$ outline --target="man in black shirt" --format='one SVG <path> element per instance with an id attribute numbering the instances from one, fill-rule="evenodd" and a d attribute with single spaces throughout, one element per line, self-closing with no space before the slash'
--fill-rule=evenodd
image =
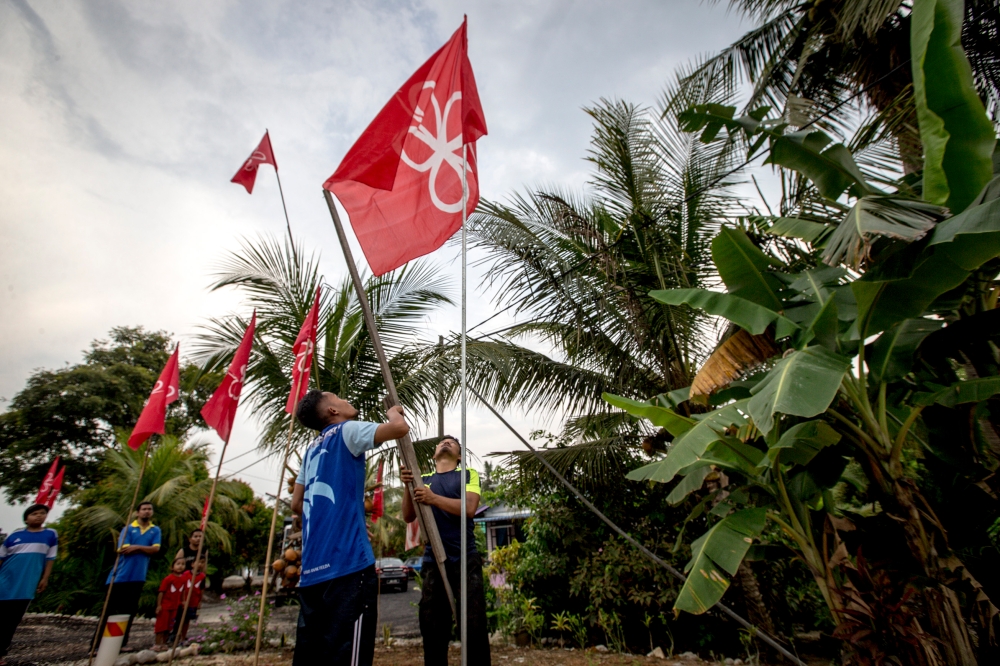
<path id="1" fill-rule="evenodd" d="M 481 491 L 478 473 L 474 470 L 460 470 L 460 444 L 454 436 L 446 435 L 437 445 L 434 456 L 435 473 L 422 476 L 425 488 L 415 490 L 415 501 L 431 506 L 447 557 L 446 570 L 458 606 L 461 598 L 461 529 L 467 529 L 467 600 L 468 606 L 467 645 L 468 663 L 480 666 L 491 666 L 481 558 L 477 551 L 474 535 L 473 517 L 479 505 Z M 425 549 L 422 568 L 423 582 L 419 613 L 420 628 L 423 639 L 425 666 L 448 666 L 448 647 L 455 623 L 437 565 L 429 545 Z M 408 493 L 404 493 L 402 511 L 404 520 L 409 523 L 416 519 L 416 510 Z M 461 484 L 466 483 L 466 518 L 461 517 Z M 413 481 L 413 473 L 405 468 L 400 468 L 400 478 L 405 484 Z"/>

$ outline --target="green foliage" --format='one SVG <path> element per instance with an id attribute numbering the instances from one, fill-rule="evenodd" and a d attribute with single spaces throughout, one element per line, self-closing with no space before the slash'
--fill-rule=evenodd
<path id="1" fill-rule="evenodd" d="M 25 500 L 35 494 L 54 457 L 61 456 L 66 469 L 62 495 L 92 485 L 107 452 L 116 448 L 120 434 L 131 432 L 152 387 L 175 345 L 166 333 L 145 331 L 142 327 L 116 327 L 109 333 L 109 340 L 95 340 L 81 363 L 61 369 L 35 371 L 29 378 L 26 386 L 13 397 L 6 412 L 0 415 L 0 484 L 10 502 Z M 182 438 L 201 423 L 199 410 L 217 383 L 218 375 L 203 376 L 196 367 L 188 364 L 181 367 L 180 399 L 167 408 L 166 434 Z"/>
<path id="2" fill-rule="evenodd" d="M 914 97 L 925 156 L 923 174 L 923 197 L 933 203 L 946 205 L 956 213 L 964 211 L 990 179 L 992 173 L 991 158 L 996 141 L 996 133 L 973 84 L 972 70 L 961 43 L 964 2 L 960 0 L 917 0 L 913 5 L 911 40 Z"/>

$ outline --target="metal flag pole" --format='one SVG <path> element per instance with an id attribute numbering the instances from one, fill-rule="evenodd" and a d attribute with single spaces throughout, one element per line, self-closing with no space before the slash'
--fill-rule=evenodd
<path id="1" fill-rule="evenodd" d="M 194 588 L 194 580 L 196 576 L 196 567 L 201 558 L 203 548 L 207 538 L 205 531 L 210 516 L 216 490 L 220 477 L 225 454 L 228 446 L 228 440 L 226 440 L 222 449 L 217 467 L 217 471 L 212 483 L 204 514 L 201 523 L 202 537 L 197 549 L 195 559 L 192 565 L 192 585 L 188 590 L 183 607 L 183 611 L 176 621 L 177 630 L 168 661 L 168 666 L 172 664 L 180 639 L 181 629 L 186 618 Z M 207 579 L 207 560 L 205 573 Z"/>
<path id="2" fill-rule="evenodd" d="M 282 203 L 289 239 L 292 244 L 293 254 L 295 253 L 295 248 L 288 214 L 280 178 L 276 165 L 274 169 L 279 189 L 279 192 Z M 269 132 L 266 127 L 265 131 L 269 139 Z M 273 146 L 272 148 L 272 155 L 273 153 Z M 270 139 L 269 144 L 270 146 Z"/>
<path id="3" fill-rule="evenodd" d="M 463 140 L 462 201 L 461 255 L 461 413 L 460 480 L 460 522 L 461 530 L 460 544 L 461 548 L 460 559 L 460 618 L 461 666 L 468 666 L 467 613 L 468 582 L 467 533 L 467 487 L 466 478 L 469 474 L 466 464 L 467 459 L 466 452 L 468 446 L 467 433 L 467 366 L 466 351 L 467 323 L 466 319 L 467 309 L 467 250 L 466 233 L 468 186 L 467 179 L 467 147 Z"/>
<path id="4" fill-rule="evenodd" d="M 281 495 L 285 481 L 285 473 L 292 446 L 292 438 L 295 421 L 295 413 L 291 414 L 287 440 L 279 476 L 279 484 L 275 496 L 275 503 L 270 527 L 268 543 L 264 566 L 265 571 L 258 617 L 254 659 L 254 666 L 258 666 L 262 637 L 263 619 L 268 589 L 268 585 L 271 575 L 271 559 L 273 555 L 273 548 L 277 517 L 281 499 Z M 301 371 L 294 385 L 293 394 L 298 396 L 302 374 Z"/>
<path id="5" fill-rule="evenodd" d="M 386 407 L 400 404 L 395 386 L 372 311 L 368 300 L 331 193 L 325 189 L 323 191 L 345 258 L 356 292 L 373 347 L 379 362 L 387 393 Z M 457 618 L 455 598 L 450 585 L 445 564 L 447 556 L 430 506 L 416 502 L 413 491 L 424 487 L 418 460 L 408 434 L 397 440 L 397 447 L 404 464 L 413 472 L 413 483 L 405 485 L 416 510 L 419 527 L 427 537 L 439 570 L 453 612 L 453 616 Z"/>
<path id="6" fill-rule="evenodd" d="M 117 546 L 116 551 L 116 558 L 112 569 L 108 588 L 97 627 L 88 658 L 88 666 L 92 665 L 97 648 L 97 644 L 103 631 L 103 625 L 107 617 L 107 610 L 111 594 L 121 557 L 121 546 Z M 135 489 L 128 513 L 127 512 L 125 526 L 122 536 L 132 522 L 132 516 L 138 496 L 145 469 L 152 445 L 152 435 L 145 445 L 146 449 L 143 457 Z"/>

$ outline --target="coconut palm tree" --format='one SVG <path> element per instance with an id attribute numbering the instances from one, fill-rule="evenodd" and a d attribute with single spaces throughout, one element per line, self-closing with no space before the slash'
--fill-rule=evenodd
<path id="1" fill-rule="evenodd" d="M 177 437 L 161 437 L 158 442 L 148 442 L 136 452 L 126 446 L 106 452 L 104 479 L 94 487 L 83 491 L 75 500 L 79 508 L 76 516 L 84 528 L 98 534 L 106 534 L 109 543 L 115 543 L 122 526 L 132 517 L 126 516 L 135 488 L 146 447 L 153 446 L 139 487 L 138 500 L 153 502 L 155 510 L 155 524 L 161 527 L 164 552 L 174 552 L 184 543 L 190 531 L 200 526 L 202 511 L 212 483 L 208 470 L 208 456 L 205 447 L 185 446 Z M 220 481 L 217 488 L 210 522 L 205 526 L 208 543 L 216 544 L 228 553 L 232 546 L 229 534 L 219 523 L 237 525 L 247 519 L 233 498 L 242 495 L 239 482 Z"/>
<path id="2" fill-rule="evenodd" d="M 567 473 L 577 468 L 584 483 L 616 476 L 630 461 L 629 445 L 638 441 L 635 427 L 601 404 L 601 393 L 621 390 L 634 397 L 662 393 L 686 385 L 715 341 L 712 321 L 688 308 L 665 307 L 647 296 L 652 289 L 706 286 L 714 283 L 709 245 L 722 220 L 738 212 L 728 173 L 733 165 L 732 146 L 708 146 L 679 131 L 673 119 L 663 118 L 668 100 L 683 98 L 690 103 L 724 103 L 729 96 L 714 85 L 681 91 L 674 83 L 656 111 L 621 101 L 604 100 L 587 111 L 595 123 L 588 159 L 596 168 L 587 193 L 579 194 L 551 188 L 514 195 L 507 202 L 483 201 L 467 225 L 471 245 L 486 252 L 487 279 L 498 307 L 528 320 L 500 332 L 469 340 L 470 385 L 487 399 L 504 406 L 517 405 L 534 410 L 561 410 L 569 415 L 556 447 L 546 454 Z M 456 344 L 444 350 L 447 367 L 454 367 Z"/>
<path id="3" fill-rule="evenodd" d="M 245 296 L 245 310 L 257 309 L 258 325 L 242 399 L 263 428 L 260 446 L 272 452 L 283 448 L 290 421 L 284 407 L 291 387 L 292 345 L 312 303 L 317 286 L 321 288 L 317 343 L 309 386 L 337 393 L 358 408 L 362 419 L 377 420 L 383 413 L 384 384 L 354 289 L 348 278 L 331 286 L 320 272 L 318 255 L 306 256 L 305 250 L 267 237 L 243 242 L 240 250 L 227 256 L 211 289 L 234 288 Z M 433 410 L 437 377 L 421 351 L 415 327 L 441 305 L 450 304 L 447 280 L 426 263 L 416 262 L 380 277 L 367 277 L 365 287 L 403 406 L 411 419 L 421 419 Z M 210 320 L 197 340 L 195 353 L 206 371 L 225 367 L 238 345 L 249 319 L 243 315 Z M 312 435 L 300 427 L 295 435 L 300 444 L 308 441 Z"/>
<path id="4" fill-rule="evenodd" d="M 910 0 L 730 0 L 730 6 L 758 24 L 730 46 L 702 62 L 683 83 L 688 86 L 702 87 L 708 79 L 720 80 L 732 89 L 749 84 L 753 88 L 744 105 L 747 110 L 766 104 L 783 111 L 790 125 L 800 126 L 827 112 L 826 128 L 844 132 L 845 126 L 855 122 L 857 113 L 871 114 L 867 121 L 876 132 L 884 131 L 894 138 L 907 171 L 920 169 L 922 152 L 912 95 L 912 77 L 910 63 Z M 962 41 L 972 66 L 977 88 L 995 122 L 1000 111 L 1000 58 L 995 44 L 1000 30 L 1000 10 L 994 0 L 966 0 Z"/>

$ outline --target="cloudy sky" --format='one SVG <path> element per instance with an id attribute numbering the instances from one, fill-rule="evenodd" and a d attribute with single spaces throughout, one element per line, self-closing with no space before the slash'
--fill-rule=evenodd
<path id="1" fill-rule="evenodd" d="M 468 13 L 470 54 L 490 132 L 478 145 L 482 196 L 497 199 L 532 185 L 586 186 L 590 123 L 581 109 L 603 96 L 653 104 L 675 67 L 730 43 L 747 27 L 718 4 L 676 0 L 609 2 L 532 1 L 463 3 L 448 0 L 361 2 L 228 1 L 151 3 L 8 0 L 0 4 L 0 298 L 0 397 L 8 399 L 21 389 L 32 370 L 78 362 L 89 343 L 117 325 L 137 325 L 173 332 L 183 344 L 208 317 L 242 310 L 236 294 L 207 291 L 214 268 L 245 237 L 284 233 L 284 221 L 273 172 L 264 166 L 252 196 L 228 181 L 268 127 L 282 176 L 293 232 L 309 249 L 320 253 L 327 280 L 337 282 L 347 271 L 319 189 L 356 137 L 404 80 L 451 35 Z M 516 448 L 512 438 L 483 410 L 469 413 L 469 444 L 475 454 Z M 265 460 L 239 474 L 260 493 L 274 492 L 277 464 Z M 459 328 L 459 311 L 449 310 L 427 322 L 423 335 L 434 336 Z M 256 443 L 253 423 L 243 420 L 235 432 L 230 457 L 250 451 Z M 491 293 L 477 289 L 471 294 L 470 325 L 491 315 Z M 559 428 L 540 414 L 511 414 L 512 420 L 525 434 L 535 427 Z M 432 256 L 460 280 L 456 251 L 448 246 Z M 0 527 L 11 529 L 21 517 L 14 507 L 0 507 Z M 224 468 L 232 472 L 257 459 L 251 452 Z M 458 431 L 458 412 L 447 412 L 448 431 Z M 482 276 L 473 269 L 469 285 L 476 289 Z M 486 330 L 512 323 L 500 316 Z"/>

